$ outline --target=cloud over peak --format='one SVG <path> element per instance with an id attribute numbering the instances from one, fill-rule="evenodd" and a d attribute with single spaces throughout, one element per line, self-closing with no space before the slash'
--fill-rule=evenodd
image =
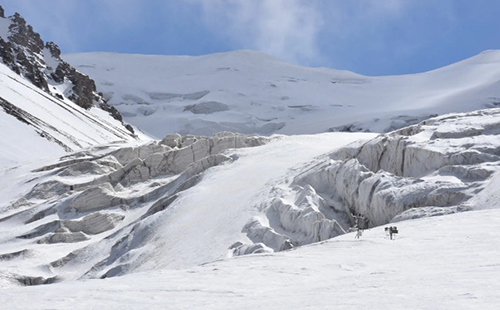
<path id="1" fill-rule="evenodd" d="M 250 1 L 228 0 L 202 1 L 198 0 L 202 3 L 205 21 L 208 27 L 220 33 L 225 33 L 229 39 L 234 41 L 238 48 L 253 49 L 258 50 L 288 61 L 304 63 L 320 56 L 317 42 L 319 32 L 323 23 L 323 19 L 317 7 L 310 2 L 295 0 L 275 0 L 271 1 L 261 0 Z"/>

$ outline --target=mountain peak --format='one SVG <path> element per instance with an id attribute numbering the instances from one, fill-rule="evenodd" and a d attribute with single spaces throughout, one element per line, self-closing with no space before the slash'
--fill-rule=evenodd
<path id="1" fill-rule="evenodd" d="M 40 53 L 44 46 L 43 41 L 38 33 L 33 30 L 32 26 L 27 24 L 25 19 L 18 13 L 16 12 L 13 16 L 9 18 L 12 22 L 9 28 L 11 34 L 10 34 L 9 38 L 11 42 L 24 46 L 36 53 Z"/>
<path id="2" fill-rule="evenodd" d="M 36 86 L 51 95 L 59 99 L 66 98 L 87 110 L 94 106 L 98 107 L 111 114 L 113 118 L 122 121 L 121 115 L 115 108 L 108 105 L 106 101 L 96 90 L 95 82 L 86 75 L 79 72 L 60 57 L 61 53 L 60 48 L 53 42 L 44 43 L 39 33 L 35 31 L 18 12 L 12 16 L 5 18 L 3 8 L 0 8 L 0 18 L 4 19 L 0 26 L 0 47 L 0 60 L 12 70 L 27 79 Z"/>

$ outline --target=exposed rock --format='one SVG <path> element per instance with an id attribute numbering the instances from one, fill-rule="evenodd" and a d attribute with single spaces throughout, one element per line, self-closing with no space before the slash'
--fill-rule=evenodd
<path id="1" fill-rule="evenodd" d="M 123 121 L 122 116 L 119 112 L 115 107 L 108 104 L 107 101 L 103 100 L 101 100 L 99 104 L 99 107 L 103 110 L 107 112 L 115 119 L 121 121 Z M 129 125 L 125 125 L 125 126 L 131 133 L 135 133 L 134 132 L 133 128 Z"/>
<path id="2" fill-rule="evenodd" d="M 125 124 L 125 128 L 130 132 L 133 134 L 135 133 L 134 129 L 133 129 L 132 125 L 128 124 Z"/>
<path id="3" fill-rule="evenodd" d="M 120 114 L 115 108 L 108 105 L 102 94 L 96 92 L 95 82 L 87 76 L 81 73 L 60 58 L 61 52 L 58 46 L 52 42 L 47 42 L 45 45 L 39 34 L 35 32 L 31 26 L 26 23 L 25 19 L 17 13 L 7 18 L 10 23 L 7 36 L 8 37 L 0 38 L 0 60 L 15 72 L 23 76 L 32 82 L 37 87 L 59 99 L 64 99 L 61 93 L 52 93 L 49 89 L 49 84 L 62 84 L 66 81 L 72 85 L 64 92 L 64 96 L 84 109 L 88 109 L 94 106 L 97 106 L 106 111 L 114 118 L 121 122 L 122 118 Z M 3 9 L 0 7 L 0 18 L 5 18 Z M 130 131 L 133 132 L 130 128 L 126 128 Z"/>
<path id="4" fill-rule="evenodd" d="M 60 58 L 61 52 L 58 46 L 53 42 L 47 42 L 45 46 L 49 51 L 52 56 L 52 57 L 56 58 Z"/>

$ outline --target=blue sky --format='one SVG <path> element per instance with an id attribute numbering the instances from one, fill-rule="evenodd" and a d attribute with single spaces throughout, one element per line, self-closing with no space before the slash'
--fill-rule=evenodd
<path id="1" fill-rule="evenodd" d="M 179 55 L 197 55 L 241 49 L 254 49 L 300 65 L 350 70 L 364 75 L 387 75 L 413 73 L 427 71 L 468 58 L 488 49 L 500 49 L 500 1 L 493 0 L 148 0 L 5 0 L 0 3 L 8 15 L 18 12 L 40 33 L 44 41 L 53 41 L 60 46 L 63 53 L 102 51 L 128 53 Z"/>

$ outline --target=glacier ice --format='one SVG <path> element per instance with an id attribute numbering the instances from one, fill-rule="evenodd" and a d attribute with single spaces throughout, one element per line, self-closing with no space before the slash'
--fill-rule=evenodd
<path id="1" fill-rule="evenodd" d="M 271 138 L 221 132 L 211 137 L 172 134 L 159 141 L 137 143 L 132 146 L 122 147 L 118 144 L 96 147 L 62 157 L 60 161 L 33 170 L 35 185 L 21 197 L 10 203 L 3 211 L 0 222 L 20 222 L 24 228 L 19 231 L 10 233 L 16 239 L 36 245 L 73 244 L 71 252 L 59 257 L 53 257 L 47 262 L 50 272 L 34 278 L 30 274 L 23 283 L 42 284 L 48 281 L 48 275 L 58 274 L 62 268 L 84 261 L 89 261 L 87 270 L 82 270 L 80 277 L 109 277 L 122 274 L 142 260 L 139 249 L 146 246 L 152 233 L 148 224 L 178 198 L 180 193 L 192 187 L 200 181 L 204 172 L 211 167 L 232 162 L 236 157 L 227 156 L 224 152 L 229 149 L 260 146 L 269 142 Z M 6 261 L 19 257 L 29 258 L 26 251 L 22 250 L 0 255 L 1 260 Z M 266 251 L 266 247 L 252 246 L 249 250 L 238 249 L 243 253 Z M 94 255 L 95 248 L 107 248 L 102 252 L 107 254 Z M 16 279 L 25 279 L 23 275 L 15 275 Z M 96 238 L 101 242 L 87 242 Z"/>
<path id="2" fill-rule="evenodd" d="M 356 142 L 317 160 L 312 166 L 298 173 L 288 185 L 276 186 L 267 203 L 260 207 L 266 214 L 267 220 L 250 220 L 243 230 L 254 243 L 262 243 L 276 251 L 281 250 L 285 240 L 295 246 L 324 240 L 346 232 L 354 223 L 354 216 L 360 216 L 366 219 L 367 228 L 381 225 L 394 221 L 446 214 L 468 210 L 472 207 L 468 201 L 481 191 L 489 177 L 500 168 L 500 108 L 460 114 L 447 115 L 430 119 L 415 125 L 382 135 L 366 142 Z"/>

